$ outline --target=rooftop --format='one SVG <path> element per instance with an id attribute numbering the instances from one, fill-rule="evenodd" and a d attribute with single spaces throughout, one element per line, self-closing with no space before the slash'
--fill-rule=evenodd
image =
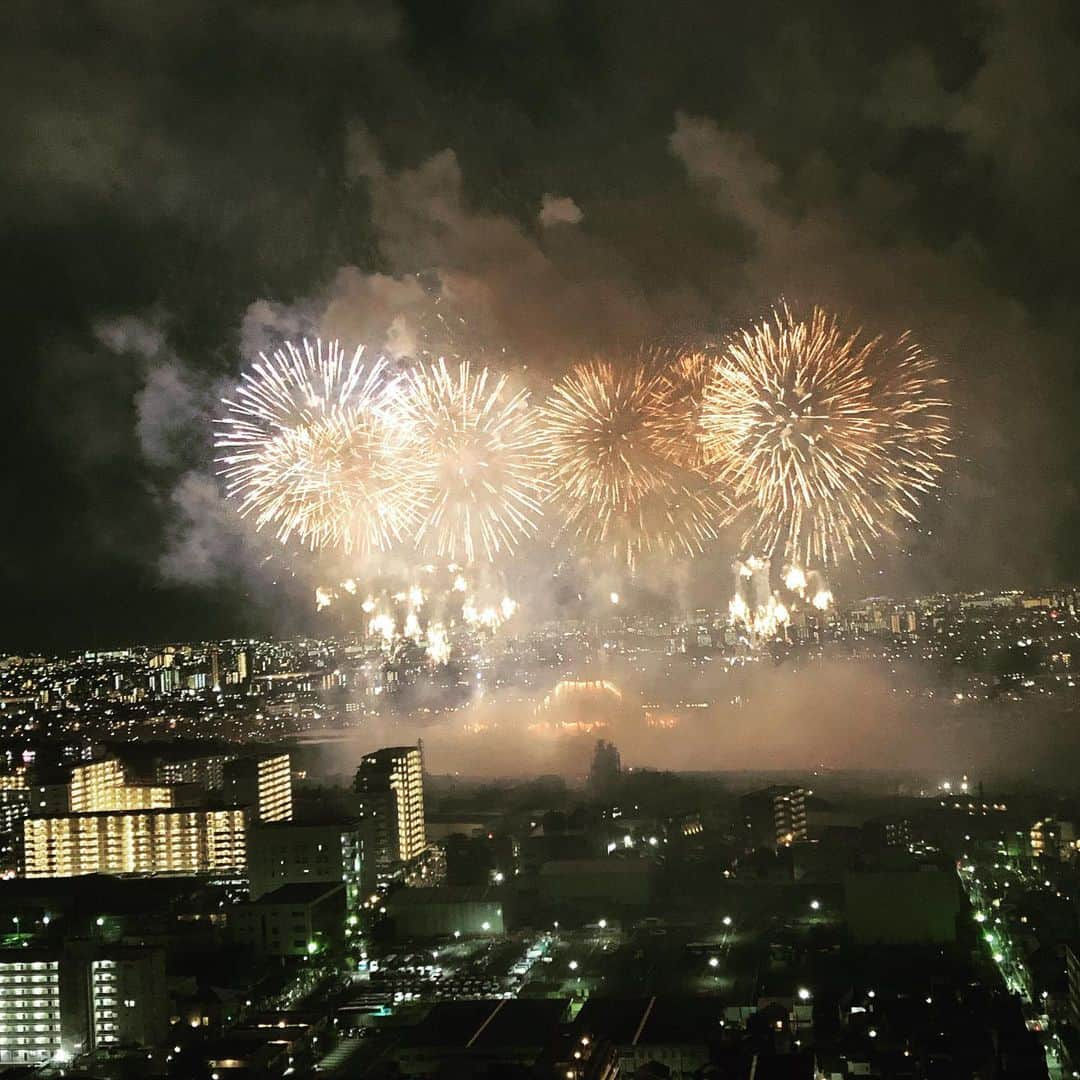
<path id="1" fill-rule="evenodd" d="M 252 902 L 259 905 L 305 904 L 314 902 L 337 891 L 344 891 L 344 884 L 340 882 L 303 882 L 284 885 Z"/>
<path id="2" fill-rule="evenodd" d="M 516 1046 L 538 1046 L 546 1043 L 556 1027 L 566 1017 L 568 999 L 505 999 L 497 1000 L 440 1002 L 434 1006 L 425 1019 L 407 1035 L 406 1044 L 411 1047 L 432 1047 L 483 1050 Z"/>

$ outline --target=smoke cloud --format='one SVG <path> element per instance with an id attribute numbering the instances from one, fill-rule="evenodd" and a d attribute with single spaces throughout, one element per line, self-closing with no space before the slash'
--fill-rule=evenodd
<path id="1" fill-rule="evenodd" d="M 547 228 L 562 224 L 569 225 L 579 224 L 585 218 L 583 213 L 572 198 L 545 193 L 542 198 L 538 219 L 542 227 Z"/>
<path id="2" fill-rule="evenodd" d="M 1073 119 L 1080 96 L 1080 37 L 1064 0 L 1002 0 L 965 13 L 913 8 L 814 13 L 777 6 L 740 11 L 694 2 L 677 21 L 646 5 L 612 20 L 600 3 L 497 4 L 458 22 L 397 3 L 256 3 L 228 16 L 207 0 L 169 0 L 147 17 L 131 4 L 99 4 L 92 26 L 75 10 L 57 22 L 28 0 L 6 5 L 0 57 L 21 94 L 0 105 L 6 160 L 0 186 L 11 307 L 12 396 L 27 404 L 10 428 L 29 466 L 3 478 L 5 505 L 34 508 L 34 540 L 6 539 L 11 625 L 31 637 L 55 632 L 35 583 L 66 567 L 53 609 L 99 580 L 147 605 L 167 634 L 172 608 L 145 586 L 148 569 L 169 566 L 169 580 L 213 581 L 236 615 L 250 611 L 246 570 L 264 555 L 222 537 L 229 511 L 215 500 L 207 411 L 248 361 L 291 337 L 321 332 L 401 359 L 425 346 L 437 311 L 468 349 L 525 367 L 538 387 L 579 357 L 654 340 L 713 339 L 762 314 L 775 299 L 834 307 L 849 324 L 892 335 L 906 328 L 947 367 L 957 404 L 956 462 L 941 495 L 892 552 L 836 583 L 850 593 L 1042 582 L 1069 574 L 1077 562 L 1075 304 L 1080 268 L 1075 198 L 1080 146 Z M 695 602 L 727 575 L 730 544 L 690 566 L 660 568 Z M 686 77 L 715 67 L 716 41 L 738 41 L 715 78 Z"/>

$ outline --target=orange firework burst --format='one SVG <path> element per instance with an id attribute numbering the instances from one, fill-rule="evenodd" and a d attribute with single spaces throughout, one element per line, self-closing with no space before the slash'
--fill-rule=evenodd
<path id="1" fill-rule="evenodd" d="M 668 458 L 684 469 L 701 474 L 706 463 L 705 446 L 702 437 L 700 420 L 705 389 L 716 360 L 714 351 L 691 348 L 659 351 L 653 354 L 662 365 L 661 378 L 658 388 L 657 448 Z"/>
<path id="2" fill-rule="evenodd" d="M 487 368 L 473 369 L 467 360 L 450 366 L 442 359 L 410 370 L 394 412 L 407 436 L 409 490 L 416 505 L 423 507 L 416 542 L 441 557 L 472 562 L 480 553 L 489 561 L 535 534 L 545 486 L 537 437 L 527 391 L 511 389 L 507 375 L 492 375 Z"/>
<path id="3" fill-rule="evenodd" d="M 834 565 L 842 554 L 872 553 L 874 542 L 894 532 L 899 521 L 914 522 L 922 497 L 938 485 L 949 441 L 948 404 L 943 395 L 944 381 L 935 375 L 935 363 L 904 335 L 893 343 L 843 331 L 833 316 L 815 307 L 808 321 L 797 318 L 783 305 L 767 319 L 728 340 L 705 386 L 701 420 L 706 455 L 747 519 L 742 539 L 744 550 L 772 555 L 780 550 L 791 563 Z"/>
<path id="4" fill-rule="evenodd" d="M 697 554 L 707 540 L 715 539 L 717 524 L 727 516 L 727 505 L 700 477 L 671 457 L 672 385 L 651 353 L 622 365 L 599 359 L 577 365 L 555 386 L 541 411 L 541 426 L 551 461 L 553 488 L 552 499 L 561 513 L 565 529 L 589 546 L 602 550 L 631 565 L 645 552 Z"/>
<path id="5" fill-rule="evenodd" d="M 361 346 L 349 357 L 337 342 L 303 341 L 299 347 L 289 342 L 269 358 L 262 353 L 250 372 L 245 372 L 233 398 L 224 400 L 229 416 L 219 421 L 215 442 L 228 496 L 238 499 L 241 515 L 252 515 L 258 528 L 271 524 L 282 543 L 294 537 L 312 549 L 335 547 L 362 554 L 390 546 L 407 526 L 413 513 L 405 491 L 394 431 L 386 419 L 385 400 L 389 386 L 384 359 L 365 366 Z"/>

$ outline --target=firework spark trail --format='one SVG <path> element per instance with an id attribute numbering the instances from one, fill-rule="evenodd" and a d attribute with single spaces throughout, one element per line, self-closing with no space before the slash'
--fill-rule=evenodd
<path id="1" fill-rule="evenodd" d="M 633 567 L 640 555 L 656 551 L 671 554 L 698 554 L 729 513 L 725 501 L 701 478 L 669 457 L 671 383 L 648 355 L 645 360 L 621 367 L 602 359 L 577 365 L 555 386 L 540 412 L 544 441 L 549 454 L 553 485 L 552 500 L 562 517 L 563 531 Z"/>
<path id="2" fill-rule="evenodd" d="M 462 634 L 468 636 L 470 649 L 489 640 L 519 613 L 520 604 L 506 593 L 506 584 L 501 575 L 490 568 L 480 568 L 479 579 L 471 583 L 464 576 L 462 567 L 452 563 L 444 567 L 429 565 L 412 569 L 425 575 L 422 582 L 383 579 L 373 591 L 364 591 L 356 577 L 345 578 L 335 586 L 319 584 L 314 591 L 316 611 L 320 612 L 335 604 L 344 605 L 341 616 L 348 620 L 350 608 L 358 607 L 363 616 L 358 622 L 370 643 L 390 655 L 406 644 L 422 646 L 434 664 L 446 664 L 451 657 L 454 638 Z"/>
<path id="3" fill-rule="evenodd" d="M 512 391 L 507 375 L 492 375 L 486 367 L 475 371 L 467 360 L 451 367 L 443 359 L 411 369 L 395 410 L 401 429 L 407 433 L 408 487 L 413 504 L 425 508 L 415 536 L 417 545 L 448 559 L 462 558 L 470 563 L 482 556 L 490 562 L 536 534 L 545 484 L 538 442 L 527 390 Z"/>
<path id="4" fill-rule="evenodd" d="M 707 463 L 704 441 L 702 437 L 701 412 L 705 393 L 716 359 L 714 354 L 697 348 L 696 349 L 657 350 L 651 354 L 660 368 L 660 378 L 657 388 L 657 395 L 662 407 L 658 409 L 656 447 L 659 452 L 682 468 L 701 474 Z"/>
<path id="5" fill-rule="evenodd" d="M 904 335 L 893 344 L 843 332 L 834 317 L 816 308 L 807 322 L 797 319 L 786 306 L 727 342 L 704 391 L 701 421 L 707 457 L 747 519 L 741 541 L 744 549 L 782 555 L 793 564 L 832 566 L 844 555 L 872 554 L 875 541 L 894 535 L 900 521 L 914 522 L 922 496 L 938 485 L 950 436 L 942 379 L 935 376 L 935 363 Z"/>
<path id="6" fill-rule="evenodd" d="M 271 524 L 282 543 L 294 537 L 313 550 L 334 546 L 359 554 L 389 548 L 409 526 L 415 511 L 403 486 L 403 464 L 396 450 L 397 433 L 387 419 L 386 402 L 395 385 L 382 358 L 366 366 L 361 346 L 350 357 L 336 341 L 317 341 L 289 342 L 269 359 L 265 354 L 245 373 L 233 397 L 223 399 L 229 415 L 217 421 L 216 446 L 227 495 L 238 500 L 241 516 L 252 516 L 258 529 Z"/>

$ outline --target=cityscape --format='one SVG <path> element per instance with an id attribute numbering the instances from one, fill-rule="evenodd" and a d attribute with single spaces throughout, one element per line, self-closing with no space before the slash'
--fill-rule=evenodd
<path id="1" fill-rule="evenodd" d="M 723 768 L 724 716 L 754 705 L 687 692 L 759 666 L 815 687 L 818 664 L 890 669 L 927 724 L 960 725 L 966 740 L 994 724 L 1076 711 L 1072 642 L 1080 633 L 1073 589 L 866 599 L 795 619 L 763 648 L 730 614 L 698 609 L 671 620 L 620 613 L 538 627 L 522 637 L 463 634 L 457 660 L 433 667 L 421 645 L 362 634 L 339 639 L 217 641 L 43 656 L 3 656 L 0 904 L 3 1065 L 52 1076 L 240 1077 L 245 1076 L 855 1076 L 1071 1075 L 1080 1002 L 1077 804 L 1021 767 L 950 771 L 843 762 L 806 768 Z M 574 763 L 570 771 L 485 773 L 486 694 L 518 740 L 555 744 L 550 761 Z M 672 740 L 705 712 L 719 758 L 673 773 L 621 752 L 645 734 Z M 454 769 L 439 757 L 438 745 L 459 748 Z"/>
<path id="2" fill-rule="evenodd" d="M 233 0 L 7 0 L 1 15 L 0 283 L 6 303 L 0 485 L 0 1080 L 1080 1080 L 1080 127 L 1080 16 L 1066 0 L 744 3 L 727 0 Z"/>

